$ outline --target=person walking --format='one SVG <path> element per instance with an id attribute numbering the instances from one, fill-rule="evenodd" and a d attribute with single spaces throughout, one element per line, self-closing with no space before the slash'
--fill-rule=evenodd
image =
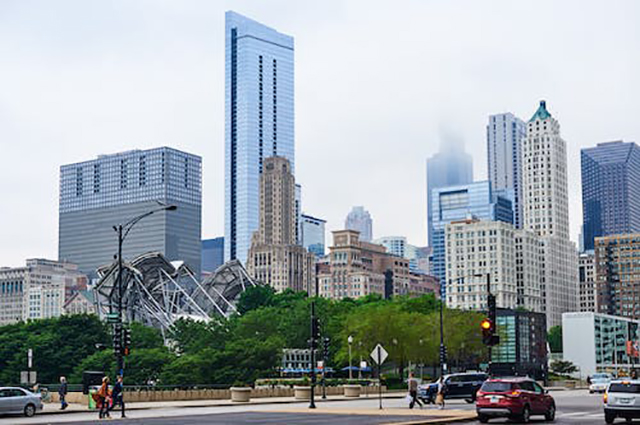
<path id="1" fill-rule="evenodd" d="M 121 405 L 121 418 L 126 418 L 125 413 L 125 405 L 123 399 L 123 390 L 124 392 L 123 383 L 123 376 L 119 375 L 115 384 L 113 388 L 111 397 L 112 399 L 112 404 L 110 410 L 115 409 L 116 405 Z"/>
<path id="2" fill-rule="evenodd" d="M 409 393 L 411 400 L 409 406 L 410 409 L 413 409 L 414 405 L 417 403 L 422 410 L 423 405 L 417 397 L 418 389 L 418 382 L 415 378 L 413 372 L 410 372 L 408 382 L 408 387 Z"/>
<path id="3" fill-rule="evenodd" d="M 438 381 L 437 389 L 436 402 L 436 403 L 441 410 L 445 408 L 445 400 L 446 386 L 444 382 L 444 378 L 441 376 Z"/>
<path id="4" fill-rule="evenodd" d="M 68 407 L 68 403 L 66 401 L 66 396 L 68 392 L 68 385 L 66 379 L 66 377 L 62 376 L 60 378 L 60 386 L 58 390 L 59 397 L 61 405 L 60 410 L 64 410 Z"/>
<path id="5" fill-rule="evenodd" d="M 99 408 L 99 419 L 102 419 L 106 417 L 110 419 L 109 408 L 109 404 L 108 400 L 109 396 L 109 380 L 108 376 L 102 377 L 102 383 L 97 393 Z"/>

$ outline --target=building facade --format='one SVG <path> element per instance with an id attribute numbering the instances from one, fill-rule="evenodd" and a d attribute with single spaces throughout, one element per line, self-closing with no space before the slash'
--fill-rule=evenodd
<path id="1" fill-rule="evenodd" d="M 639 358 L 631 356 L 627 346 L 629 342 L 634 342 L 640 340 L 640 335 L 638 331 L 640 324 L 637 320 L 593 312 L 572 312 L 562 314 L 563 340 L 563 358 L 578 366 L 582 377 L 589 376 L 598 372 L 611 373 L 617 376 L 629 376 L 631 368 L 638 368 Z"/>
<path id="2" fill-rule="evenodd" d="M 118 238 L 113 226 L 126 223 L 137 216 L 159 208 L 158 202 L 178 206 L 176 211 L 157 211 L 134 226 L 123 244 L 123 258 L 129 259 L 146 252 L 159 251 L 172 260 L 183 260 L 199 277 L 201 256 L 201 157 L 170 148 L 164 147 L 155 149 L 130 151 L 109 155 L 102 155 L 93 160 L 62 166 L 60 172 L 59 239 L 58 260 L 77 264 L 80 271 L 94 279 L 96 268 L 113 262 L 118 250 Z"/>
<path id="3" fill-rule="evenodd" d="M 435 212 L 435 206 L 432 201 L 432 198 L 434 189 L 460 185 L 465 185 L 473 182 L 473 166 L 472 157 L 463 151 L 446 148 L 427 160 L 427 212 L 428 246 L 433 247 L 433 219 Z"/>
<path id="4" fill-rule="evenodd" d="M 202 240 L 201 245 L 201 266 L 202 274 L 211 274 L 224 263 L 224 237 L 217 237 L 217 238 Z"/>
<path id="5" fill-rule="evenodd" d="M 577 267 L 578 263 L 576 247 L 569 239 L 567 164 L 566 142 L 560 137 L 560 125 L 547 110 L 545 101 L 541 101 L 539 107 L 527 124 L 527 133 L 522 143 L 523 197 L 523 228 L 531 231 L 540 237 L 544 255 L 542 281 L 543 303 L 548 328 L 561 324 L 563 312 L 577 311 L 579 297 Z"/>
<path id="6" fill-rule="evenodd" d="M 259 228 L 259 185 L 264 159 L 271 156 L 287 157 L 294 171 L 294 41 L 292 37 L 229 10 L 226 14 L 225 45 L 225 247 L 225 261 L 236 258 L 245 264 L 253 232 Z"/>
<path id="7" fill-rule="evenodd" d="M 80 290 L 86 290 L 87 284 L 87 277 L 78 271 L 77 265 L 42 259 L 28 259 L 25 267 L 13 268 L 0 268 L 0 325 L 13 323 L 23 320 L 57 317 L 63 314 L 63 307 L 67 298 Z"/>
<path id="8" fill-rule="evenodd" d="M 432 199 L 433 206 L 432 229 L 432 251 L 431 274 L 440 280 L 442 296 L 445 296 L 446 286 L 446 258 L 445 237 L 446 225 L 452 222 L 472 218 L 481 220 L 500 221 L 512 223 L 513 215 L 511 202 L 508 198 L 498 195 L 493 192 L 489 181 L 482 181 L 465 185 L 453 186 L 434 189 Z"/>
<path id="9" fill-rule="evenodd" d="M 489 179 L 494 190 L 503 190 L 511 194 L 514 214 L 514 225 L 517 229 L 522 227 L 522 190 L 521 143 L 526 134 L 526 127 L 524 122 L 511 113 L 503 113 L 490 116 L 486 129 L 487 135 L 488 170 Z"/>
<path id="10" fill-rule="evenodd" d="M 285 157 L 276 157 L 265 158 L 263 171 L 260 180 L 260 226 L 253 236 L 247 263 L 247 271 L 251 277 L 280 291 L 287 289 L 298 291 L 315 291 L 315 256 L 300 245 L 296 244 L 297 230 L 295 191 L 295 181 L 288 161 Z"/>
<path id="11" fill-rule="evenodd" d="M 579 306 L 579 311 L 584 312 L 598 312 L 597 303 L 598 293 L 597 291 L 595 275 L 595 256 L 594 251 L 587 251 L 589 252 L 580 253 L 579 258 L 578 274 L 579 282 L 579 291 L 580 295 Z"/>
<path id="12" fill-rule="evenodd" d="M 615 235 L 595 238 L 595 275 L 597 294 L 597 312 L 620 316 L 636 319 L 640 318 L 640 233 L 633 234 Z"/>
<path id="13" fill-rule="evenodd" d="M 312 253 L 318 258 L 325 256 L 325 227 L 326 221 L 309 215 L 303 214 L 301 216 L 301 220 L 302 246 Z"/>
<path id="14" fill-rule="evenodd" d="M 601 236 L 628 233 L 640 233 L 640 148 L 635 142 L 625 143 L 621 141 L 602 143 L 592 148 L 581 149 L 581 166 L 583 210 L 583 226 L 584 250 L 590 250 L 594 249 L 594 238 Z"/>
<path id="15" fill-rule="evenodd" d="M 487 275 L 489 275 L 491 292 L 496 298 L 496 305 L 500 308 L 514 309 L 520 307 L 535 312 L 540 312 L 542 308 L 540 286 L 540 254 L 536 255 L 537 239 L 534 234 L 513 228 L 513 224 L 497 221 L 482 221 L 473 219 L 461 220 L 447 225 L 445 233 L 446 251 L 446 303 L 451 308 L 481 310 L 487 310 Z M 527 266 L 522 265 L 524 255 L 528 255 Z"/>
<path id="16" fill-rule="evenodd" d="M 361 206 L 354 206 L 346 218 L 345 223 L 345 229 L 354 230 L 360 232 L 360 240 L 364 242 L 372 242 L 373 235 L 372 228 L 372 219 L 370 213 Z"/>

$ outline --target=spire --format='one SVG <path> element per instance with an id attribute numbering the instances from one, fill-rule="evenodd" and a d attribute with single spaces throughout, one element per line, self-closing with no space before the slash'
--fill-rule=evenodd
<path id="1" fill-rule="evenodd" d="M 529 121 L 530 122 L 534 121 L 537 119 L 543 120 L 551 117 L 551 115 L 546 108 L 546 101 L 541 99 L 539 107 Z"/>

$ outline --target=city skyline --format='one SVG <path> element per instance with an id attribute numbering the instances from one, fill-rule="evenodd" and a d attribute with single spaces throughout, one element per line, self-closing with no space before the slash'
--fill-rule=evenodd
<path id="1" fill-rule="evenodd" d="M 456 21 L 461 6 L 400 3 L 400 7 L 364 8 L 363 4 L 330 3 L 304 6 L 282 1 L 283 8 L 241 2 L 195 7 L 169 4 L 154 7 L 133 1 L 119 8 L 71 1 L 50 6 L 42 1 L 39 14 L 34 6 L 5 1 L 0 7 L 0 34 L 13 41 L 0 61 L 0 80 L 4 81 L 0 96 L 0 139 L 6 149 L 0 173 L 1 188 L 13 208 L 3 210 L 0 234 L 14 243 L 0 246 L 2 265 L 18 266 L 31 257 L 56 258 L 58 166 L 105 154 L 167 145 L 203 156 L 203 239 L 223 235 L 224 163 L 224 12 L 230 8 L 296 37 L 296 179 L 304 186 L 304 209 L 327 219 L 327 230 L 340 229 L 345 212 L 353 205 L 365 205 L 376 219 L 376 234 L 400 234 L 416 245 L 426 244 L 426 193 L 424 163 L 452 133 L 463 139 L 477 166 L 473 180 L 486 180 L 484 129 L 488 115 L 509 112 L 524 118 L 530 114 L 530 105 L 543 98 L 551 103 L 568 145 L 569 187 L 580 187 L 580 149 L 613 140 L 636 141 L 640 130 L 631 103 L 640 89 L 632 76 L 638 65 L 639 40 L 631 31 L 639 5 L 624 1 L 602 10 L 594 6 L 579 7 L 581 22 L 564 27 L 575 13 L 577 3 L 554 4 L 554 16 L 545 16 L 543 7 L 496 2 L 508 16 L 532 16 L 518 34 L 486 24 L 492 10 L 470 2 L 463 5 L 472 15 Z M 580 190 L 569 191 L 571 239 L 576 241 L 582 222 Z M 407 75 L 401 80 L 378 60 L 382 54 L 392 63 L 405 62 Z M 505 58 L 503 52 L 479 47 L 505 41 L 505 48 L 524 47 Z M 377 46 L 354 51 L 343 40 L 347 38 Z M 385 18 L 393 37 L 369 24 Z M 331 63 L 349 60 L 350 67 L 322 65 L 328 58 Z M 49 18 L 48 8 L 57 8 L 60 21 Z M 31 159 L 29 168 L 14 159 L 22 157 Z M 596 35 L 588 30 L 596 24 L 604 30 Z M 342 191 L 346 181 L 359 191 Z M 547 65 L 531 58 L 545 54 Z M 498 61 L 503 66 L 485 67 L 487 61 Z M 379 69 L 367 76 L 374 63 Z M 562 25 L 561 35 L 551 30 Z"/>

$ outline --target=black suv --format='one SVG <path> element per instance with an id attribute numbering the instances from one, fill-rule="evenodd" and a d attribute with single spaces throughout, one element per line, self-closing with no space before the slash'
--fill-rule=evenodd
<path id="1" fill-rule="evenodd" d="M 445 375 L 444 382 L 444 395 L 445 399 L 464 399 L 469 403 L 475 403 L 476 393 L 488 377 L 485 373 L 461 373 L 457 374 Z M 437 395 L 438 382 L 428 384 L 419 386 L 418 397 L 426 403 L 434 403 Z"/>

